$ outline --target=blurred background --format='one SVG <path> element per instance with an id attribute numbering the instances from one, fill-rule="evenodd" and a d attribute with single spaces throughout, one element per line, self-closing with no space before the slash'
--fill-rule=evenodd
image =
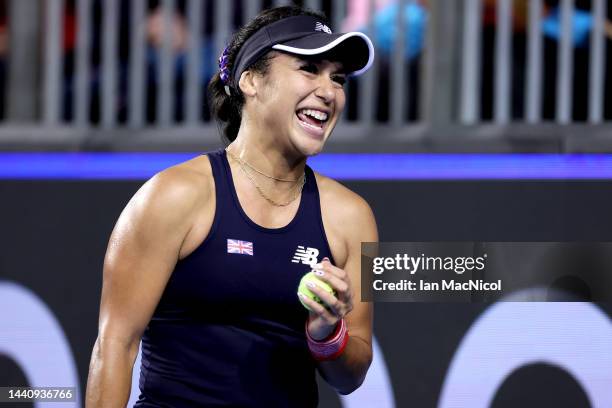
<path id="1" fill-rule="evenodd" d="M 330 151 L 434 151 L 555 152 L 608 150 L 605 123 L 612 118 L 612 86 L 610 64 L 612 27 L 607 0 L 463 0 L 453 1 L 405 0 L 309 0 L 295 3 L 326 12 L 336 30 L 362 30 L 375 40 L 377 57 L 373 70 L 347 84 L 348 102 L 345 117 L 329 144 Z M 216 68 L 216 59 L 233 31 L 265 7 L 292 3 L 288 1 L 136 0 L 78 0 L 0 1 L 0 147 L 7 150 L 199 150 L 218 146 L 218 133 L 209 116 L 205 87 Z"/>
<path id="2" fill-rule="evenodd" d="M 351 396 L 338 396 L 321 381 L 321 407 L 612 407 L 612 295 L 593 297 L 597 285 L 611 277 L 612 254 L 595 246 L 579 256 L 559 263 L 559 242 L 612 242 L 612 60 L 612 2 L 605 0 L 308 0 L 301 1 L 223 0 L 0 0 L 0 312 L 0 386 L 77 386 L 79 402 L 51 406 L 82 406 L 90 355 L 96 336 L 103 259 L 110 231 L 125 204 L 146 179 L 161 169 L 222 146 L 220 134 L 209 113 L 205 87 L 232 32 L 264 8 L 294 3 L 325 12 L 335 31 L 358 30 L 369 34 L 376 45 L 376 62 L 367 74 L 347 81 L 347 109 L 322 154 L 308 161 L 314 169 L 339 180 L 366 198 L 376 214 L 382 241 L 550 242 L 551 251 L 521 250 L 513 259 L 496 253 L 498 266 L 525 274 L 537 274 L 539 265 L 554 262 L 569 266 L 566 275 L 580 283 L 580 294 L 568 292 L 551 300 L 579 300 L 575 302 L 468 304 L 375 303 L 375 359 L 365 384 Z M 535 287 L 511 300 L 550 300 L 548 287 Z"/>

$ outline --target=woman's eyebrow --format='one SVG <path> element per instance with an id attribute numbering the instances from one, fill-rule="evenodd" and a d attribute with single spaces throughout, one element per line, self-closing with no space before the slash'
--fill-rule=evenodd
<path id="1" fill-rule="evenodd" d="M 348 73 L 344 66 L 345 65 L 340 64 L 340 65 L 336 71 L 334 72 L 337 74 L 348 75 Z"/>
<path id="2" fill-rule="evenodd" d="M 344 64 L 340 63 L 334 63 L 334 64 L 336 67 L 335 71 L 334 69 L 334 74 L 339 74 L 346 75 L 348 74 L 345 68 Z"/>
<path id="3" fill-rule="evenodd" d="M 326 61 L 333 65 L 335 69 L 333 72 L 335 73 L 333 74 L 346 74 L 346 71 L 344 66 L 341 62 L 330 60 L 325 59 L 321 59 L 317 62 L 321 64 Z"/>

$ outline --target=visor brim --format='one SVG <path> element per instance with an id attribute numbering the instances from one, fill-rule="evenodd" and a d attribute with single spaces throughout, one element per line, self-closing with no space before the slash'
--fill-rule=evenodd
<path id="1" fill-rule="evenodd" d="M 368 70 L 372 64 L 374 59 L 374 48 L 371 41 L 365 34 L 358 32 L 351 32 L 347 33 L 334 34 L 320 33 L 310 33 L 302 37 L 271 46 L 273 49 L 298 55 L 311 56 L 326 54 L 331 55 L 333 59 L 343 64 L 346 73 L 357 76 Z"/>

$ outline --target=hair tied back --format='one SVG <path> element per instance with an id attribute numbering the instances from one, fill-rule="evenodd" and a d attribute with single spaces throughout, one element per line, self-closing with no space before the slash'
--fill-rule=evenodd
<path id="1" fill-rule="evenodd" d="M 229 96 L 231 96 L 230 88 L 229 83 L 230 72 L 228 66 L 229 55 L 227 46 L 224 50 L 221 56 L 219 57 L 218 62 L 220 74 L 220 78 L 224 85 L 225 93 Z"/>

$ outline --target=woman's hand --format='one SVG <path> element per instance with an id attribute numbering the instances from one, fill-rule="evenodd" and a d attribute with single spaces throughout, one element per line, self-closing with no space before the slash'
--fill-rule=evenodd
<path id="1" fill-rule="evenodd" d="M 301 300 L 309 306 L 311 310 L 309 314 L 307 329 L 309 334 L 313 339 L 318 340 L 324 339 L 333 333 L 337 323 L 349 313 L 353 308 L 353 299 L 351 283 L 347 272 L 331 264 L 328 258 L 323 258 L 322 262 L 314 266 L 313 269 L 317 278 L 329 284 L 336 293 L 336 296 L 328 292 L 315 284 L 308 286 L 309 290 L 322 300 L 324 304 L 321 304 L 300 294 Z"/>

